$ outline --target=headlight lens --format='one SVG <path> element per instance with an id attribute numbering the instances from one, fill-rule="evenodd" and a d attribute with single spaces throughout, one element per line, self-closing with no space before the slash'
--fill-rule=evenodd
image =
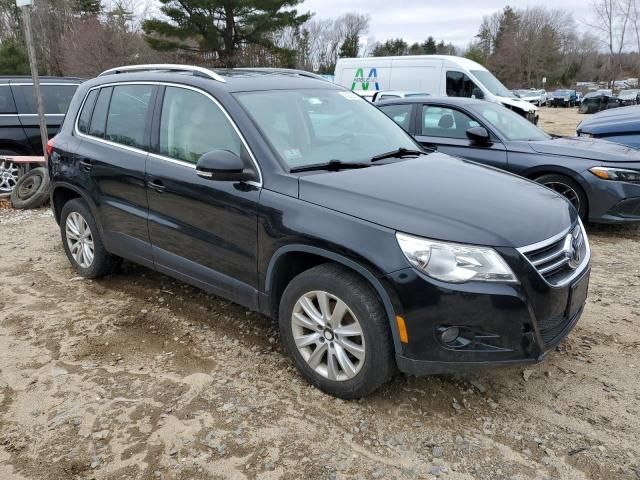
<path id="1" fill-rule="evenodd" d="M 594 167 L 590 169 L 591 173 L 602 179 L 609 180 L 631 182 L 640 182 L 640 171 L 605 167 Z"/>
<path id="2" fill-rule="evenodd" d="M 493 248 L 460 244 L 430 240 L 398 232 L 396 236 L 401 249 L 411 265 L 435 279 L 447 282 L 460 283 L 471 281 L 506 282 L 514 283 L 518 282 L 513 272 L 503 259 Z"/>

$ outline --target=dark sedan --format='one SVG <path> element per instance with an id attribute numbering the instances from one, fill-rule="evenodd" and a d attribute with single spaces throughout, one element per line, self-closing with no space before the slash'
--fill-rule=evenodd
<path id="1" fill-rule="evenodd" d="M 425 148 L 465 158 L 506 170 L 536 181 L 564 195 L 576 208 L 583 219 L 599 223 L 640 222 L 640 151 L 607 141 L 579 137 L 553 138 L 505 107 L 484 101 L 462 98 L 431 98 L 382 102 L 377 106 L 416 138 Z"/>
<path id="2" fill-rule="evenodd" d="M 577 132 L 578 136 L 592 138 L 597 138 L 607 140 L 625 145 L 634 148 L 640 149 L 640 106 L 630 106 L 601 112 L 583 120 L 577 127 Z"/>
<path id="3" fill-rule="evenodd" d="M 589 114 L 598 112 L 604 110 L 615 108 L 621 106 L 620 100 L 615 96 L 605 91 L 601 91 L 597 92 L 593 92 L 586 94 L 579 108 L 579 113 Z"/>

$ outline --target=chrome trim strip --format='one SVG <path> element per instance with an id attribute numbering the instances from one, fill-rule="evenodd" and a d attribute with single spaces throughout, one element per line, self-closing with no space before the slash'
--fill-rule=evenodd
<path id="1" fill-rule="evenodd" d="M 144 64 L 140 65 L 135 65 L 123 66 L 109 69 L 99 74 L 98 77 L 113 74 L 129 72 L 135 72 L 159 70 L 163 70 L 183 72 L 185 71 L 190 72 L 197 72 L 221 83 L 226 83 L 226 81 L 223 77 L 211 70 L 203 67 L 179 64 Z"/>
<path id="2" fill-rule="evenodd" d="M 147 154 L 156 158 L 195 169 L 195 164 L 163 156 L 155 153 L 142 150 L 113 142 L 86 134 L 79 131 L 78 126 L 79 117 L 90 92 L 96 89 L 121 85 L 158 85 L 182 88 L 194 91 L 205 96 L 218 106 L 232 126 L 249 154 L 254 165 L 258 176 L 258 182 L 252 181 L 243 182 L 261 188 L 263 187 L 263 179 L 260 167 L 253 153 L 241 132 L 231 117 L 223 106 L 212 96 L 208 93 L 198 88 L 190 86 L 167 82 L 151 81 L 125 81 L 123 82 L 115 82 L 98 85 L 88 90 L 77 112 L 74 124 L 74 134 L 85 139 L 118 147 L 138 153 Z"/>
<path id="3" fill-rule="evenodd" d="M 588 266 L 591 258 L 591 250 L 587 235 L 582 221 L 578 217 L 578 221 L 584 242 L 585 250 L 585 255 L 580 264 L 574 271 L 574 273 L 560 282 L 555 284 L 548 281 L 529 259 L 526 254 L 530 252 L 544 247 L 559 241 L 564 236 L 575 229 L 575 225 L 567 229 L 562 233 L 556 235 L 544 241 L 516 249 L 516 250 L 520 252 L 525 259 L 538 273 L 545 281 L 549 285 L 553 288 L 561 288 L 565 287 L 582 274 Z"/>

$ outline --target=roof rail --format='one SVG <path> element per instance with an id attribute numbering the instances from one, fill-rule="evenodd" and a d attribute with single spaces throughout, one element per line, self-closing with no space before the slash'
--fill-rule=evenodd
<path id="1" fill-rule="evenodd" d="M 199 75 L 207 77 L 219 82 L 226 83 L 226 81 L 223 77 L 211 70 L 203 67 L 175 64 L 142 64 L 140 65 L 134 65 L 118 67 L 106 70 L 97 76 L 100 76 L 130 72 L 151 71 L 163 71 L 186 72 L 191 72 L 195 75 Z"/>
<path id="2" fill-rule="evenodd" d="M 318 74 L 298 69 L 283 68 L 273 67 L 243 67 L 241 68 L 236 68 L 233 70 L 259 71 L 264 72 L 275 73 L 286 73 L 295 74 L 306 77 L 326 81 L 330 81 Z"/>

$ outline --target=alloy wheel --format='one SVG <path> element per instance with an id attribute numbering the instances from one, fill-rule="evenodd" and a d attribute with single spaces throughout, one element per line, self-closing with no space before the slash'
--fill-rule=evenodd
<path id="1" fill-rule="evenodd" d="M 325 291 L 311 291 L 299 298 L 294 307 L 291 319 L 291 326 L 294 340 L 299 353 L 311 368 L 318 374 L 330 380 L 339 381 L 349 380 L 355 377 L 364 365 L 366 350 L 364 334 L 360 322 L 346 303 L 337 297 Z"/>
<path id="2" fill-rule="evenodd" d="M 555 191 L 563 196 L 575 207 L 578 212 L 580 211 L 580 199 L 578 193 L 570 186 L 566 184 L 559 182 L 546 182 L 542 184 Z"/>
<path id="3" fill-rule="evenodd" d="M 88 224 L 84 217 L 79 212 L 71 212 L 68 216 L 66 221 L 65 230 L 68 248 L 72 256 L 81 268 L 89 268 L 93 262 L 94 256 L 94 245 L 92 233 Z"/>
<path id="4" fill-rule="evenodd" d="M 15 163 L 7 160 L 0 161 L 0 196 L 6 196 L 10 195 L 17 182 L 19 178 L 19 169 Z"/>

